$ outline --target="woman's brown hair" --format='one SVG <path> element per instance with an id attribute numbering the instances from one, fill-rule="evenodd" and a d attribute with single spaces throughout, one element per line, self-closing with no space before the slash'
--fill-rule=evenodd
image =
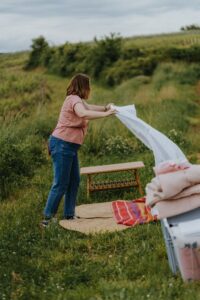
<path id="1" fill-rule="evenodd" d="M 85 74 L 78 73 L 80 74 L 75 75 L 71 80 L 67 88 L 67 96 L 72 95 L 77 95 L 81 98 L 84 99 L 88 99 L 90 90 L 90 81 L 89 77 Z"/>

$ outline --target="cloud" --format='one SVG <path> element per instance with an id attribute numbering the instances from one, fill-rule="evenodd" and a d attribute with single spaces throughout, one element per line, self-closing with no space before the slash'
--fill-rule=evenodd
<path id="1" fill-rule="evenodd" d="M 44 16 L 61 15 L 77 17 L 78 16 L 90 17 L 91 15 L 100 16 L 108 16 L 112 17 L 132 14 L 145 15 L 153 15 L 161 11 L 169 11 L 183 9 L 191 9 L 196 10 L 200 8 L 200 4 L 199 0 L 175 0 L 143 0 L 139 1 L 127 0 L 82 0 L 57 0 L 59 1 L 50 0 L 1 0 L 0 11 L 4 12 L 8 12 L 16 13 L 21 15 L 28 14 L 26 15 Z"/>
<path id="2" fill-rule="evenodd" d="M 0 5 L 0 28 L 3 28 L 0 37 L 0 52 L 14 51 L 19 50 L 28 49 L 31 43 L 31 39 L 43 34 L 49 42 L 57 44 L 67 41 L 73 42 L 91 40 L 96 36 L 98 37 L 106 35 L 112 32 L 119 32 L 125 36 L 130 36 L 144 34 L 178 31 L 181 26 L 199 22 L 200 0 L 193 0 L 189 1 L 183 0 L 143 0 L 139 1 L 127 0 L 59 0 L 1 0 Z"/>

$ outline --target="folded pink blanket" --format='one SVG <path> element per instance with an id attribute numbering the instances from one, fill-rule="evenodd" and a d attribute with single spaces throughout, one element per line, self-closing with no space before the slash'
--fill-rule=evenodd
<path id="1" fill-rule="evenodd" d="M 193 186 L 200 184 L 200 165 L 192 165 L 189 168 L 175 172 L 160 175 L 155 177 L 151 181 L 146 187 L 146 204 L 152 206 L 156 203 L 162 200 L 176 199 L 182 197 L 180 193 L 184 190 Z M 187 192 L 187 196 L 194 194 L 193 190 L 191 189 Z"/>
<path id="2" fill-rule="evenodd" d="M 187 197 L 188 198 L 193 195 L 200 194 L 200 184 L 196 184 L 196 185 L 191 186 L 187 188 L 186 188 L 179 193 L 174 196 L 174 197 L 167 199 L 162 199 L 158 198 L 156 193 L 154 192 L 149 192 L 146 202 L 147 204 L 148 205 L 152 207 L 156 204 L 160 202 L 167 201 L 172 201 L 179 200 L 179 199 Z"/>

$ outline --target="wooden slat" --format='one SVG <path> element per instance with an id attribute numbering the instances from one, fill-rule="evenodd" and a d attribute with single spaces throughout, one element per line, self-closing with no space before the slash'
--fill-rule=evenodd
<path id="1" fill-rule="evenodd" d="M 103 173 L 112 172 L 123 171 L 127 170 L 136 169 L 144 167 L 144 163 L 141 161 L 137 161 L 139 162 L 130 162 L 117 164 L 105 165 L 101 166 L 83 167 L 80 170 L 81 175 L 88 174 L 92 174 Z"/>
<path id="2" fill-rule="evenodd" d="M 112 189 L 119 188 L 132 187 L 137 186 L 137 182 L 134 180 L 122 180 L 124 181 L 119 181 L 103 182 L 94 182 L 91 184 L 90 189 L 92 191 L 103 189 Z"/>
<path id="3" fill-rule="evenodd" d="M 135 182 L 131 183 L 129 183 L 125 185 L 124 183 L 124 185 L 118 184 L 114 184 L 110 183 L 112 184 L 102 185 L 96 185 L 98 186 L 93 185 L 91 186 L 90 191 L 90 192 L 99 191 L 107 190 L 120 189 L 124 189 L 132 187 L 136 187 L 137 185 L 137 183 Z"/>

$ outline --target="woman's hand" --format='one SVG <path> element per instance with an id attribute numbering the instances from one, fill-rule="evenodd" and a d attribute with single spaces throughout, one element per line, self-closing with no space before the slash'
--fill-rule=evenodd
<path id="1" fill-rule="evenodd" d="M 114 105 L 114 103 L 110 103 L 105 106 L 106 111 L 107 111 L 111 109 L 111 105 Z"/>
<path id="2" fill-rule="evenodd" d="M 117 110 L 115 109 L 111 109 L 113 108 L 109 109 L 109 110 L 105 112 L 105 116 L 109 116 L 113 114 L 116 114 L 117 112 Z"/>

